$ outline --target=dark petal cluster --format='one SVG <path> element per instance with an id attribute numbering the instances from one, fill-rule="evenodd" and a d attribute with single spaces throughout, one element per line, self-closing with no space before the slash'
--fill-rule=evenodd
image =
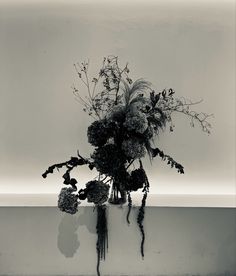
<path id="1" fill-rule="evenodd" d="M 131 112 L 127 114 L 126 119 L 124 123 L 124 125 L 129 131 L 133 131 L 137 133 L 143 134 L 147 128 L 148 126 L 148 122 L 145 114 L 141 112 L 137 112 Z"/>
<path id="2" fill-rule="evenodd" d="M 146 175 L 143 169 L 139 168 L 131 172 L 131 175 L 128 184 L 128 189 L 131 191 L 137 191 L 138 189 L 143 188 L 146 179 Z"/>
<path id="3" fill-rule="evenodd" d="M 108 200 L 109 190 L 110 186 L 101 181 L 93 180 L 95 181 L 89 181 L 86 185 L 87 202 L 92 202 L 95 204 L 96 204 L 100 205 L 104 203 Z"/>
<path id="4" fill-rule="evenodd" d="M 78 198 L 81 200 L 85 200 L 87 197 L 87 189 L 80 189 L 78 193 Z"/>
<path id="5" fill-rule="evenodd" d="M 140 140 L 134 137 L 131 138 L 123 141 L 122 145 L 122 149 L 126 156 L 130 158 L 135 159 L 141 158 L 145 156 L 145 152 L 146 153 L 144 144 L 142 144 Z"/>
<path id="6" fill-rule="evenodd" d="M 121 104 L 116 104 L 118 105 L 113 106 L 112 110 L 109 114 L 108 112 L 107 118 L 108 120 L 120 123 L 121 121 L 122 123 L 125 119 L 126 114 L 126 110 L 125 106 Z"/>
<path id="7" fill-rule="evenodd" d="M 111 176 L 117 175 L 119 172 L 120 168 L 122 168 L 126 162 L 126 158 L 124 154 L 121 150 L 119 150 L 117 146 L 113 144 L 108 144 L 98 148 L 96 148 L 94 152 L 91 156 L 93 158 L 94 162 L 93 162 L 96 168 L 99 172 L 103 174 L 107 174 Z"/>
<path id="8" fill-rule="evenodd" d="M 78 204 L 79 204 L 78 200 L 78 196 L 72 193 L 76 190 L 72 188 L 62 188 L 58 198 L 58 206 L 60 210 L 67 213 L 74 214 L 78 211 Z"/>
<path id="9" fill-rule="evenodd" d="M 113 131 L 114 129 L 111 123 L 110 123 L 105 120 L 97 120 L 99 121 L 95 121 L 88 127 L 87 134 L 88 138 L 88 142 L 94 146 L 103 146 L 113 134 Z"/>

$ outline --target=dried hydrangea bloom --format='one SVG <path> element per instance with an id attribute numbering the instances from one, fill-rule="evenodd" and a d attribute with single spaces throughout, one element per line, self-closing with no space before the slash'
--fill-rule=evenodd
<path id="1" fill-rule="evenodd" d="M 145 147 L 144 145 L 140 143 L 137 139 L 126 139 L 128 140 L 124 140 L 122 144 L 122 149 L 127 157 L 129 157 L 133 159 L 136 159 L 144 157 L 146 152 Z"/>
<path id="2" fill-rule="evenodd" d="M 106 174 L 114 176 L 115 174 L 119 173 L 120 168 L 123 167 L 123 166 L 126 161 L 126 159 L 124 155 L 117 146 L 118 145 L 112 144 L 107 144 L 103 146 L 95 149 L 94 153 L 90 156 L 92 157 L 94 161 L 94 165 L 99 172 L 103 174 Z"/>
<path id="3" fill-rule="evenodd" d="M 100 146 L 104 145 L 113 134 L 114 128 L 111 123 L 110 123 L 105 120 L 98 120 L 100 121 L 95 121 L 88 127 L 87 134 L 88 138 L 88 142 L 94 146 Z"/>
<path id="4" fill-rule="evenodd" d="M 118 121 L 118 122 L 123 120 L 125 116 L 126 110 L 125 106 L 121 104 L 119 104 L 114 106 L 113 105 L 112 111 L 108 113 L 106 118 L 111 121 Z"/>
<path id="5" fill-rule="evenodd" d="M 144 182 L 145 184 L 146 176 L 146 175 L 143 169 L 139 168 L 131 172 L 131 176 L 130 176 L 128 184 L 128 188 L 132 191 L 136 191 L 141 188 L 143 188 Z"/>
<path id="6" fill-rule="evenodd" d="M 126 119 L 124 123 L 124 125 L 129 131 L 133 131 L 137 133 L 143 134 L 146 130 L 148 127 L 148 121 L 145 114 L 140 111 L 139 112 L 135 112 L 129 113 L 126 115 Z"/>
<path id="7" fill-rule="evenodd" d="M 109 190 L 110 186 L 101 181 L 93 180 L 95 181 L 90 181 L 86 184 L 87 196 L 87 201 L 89 202 L 93 202 L 94 204 L 98 204 L 100 205 L 104 203 L 108 200 Z"/>
<path id="8" fill-rule="evenodd" d="M 62 188 L 60 193 L 58 197 L 58 206 L 60 210 L 67 213 L 74 214 L 78 211 L 78 204 L 79 204 L 78 200 L 78 196 L 72 193 L 76 190 L 72 188 Z"/>

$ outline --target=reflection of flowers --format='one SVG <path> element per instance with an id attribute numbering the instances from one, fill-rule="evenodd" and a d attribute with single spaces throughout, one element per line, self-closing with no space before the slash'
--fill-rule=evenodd
<path id="1" fill-rule="evenodd" d="M 87 201 L 90 202 L 101 205 L 102 204 L 108 200 L 109 189 L 109 185 L 108 185 L 101 181 L 93 180 L 95 181 L 89 181 L 86 185 L 87 197 Z"/>
<path id="2" fill-rule="evenodd" d="M 78 211 L 78 195 L 73 194 L 74 191 L 76 191 L 72 188 L 62 188 L 58 198 L 58 206 L 60 210 L 67 213 L 74 214 Z"/>
<path id="3" fill-rule="evenodd" d="M 134 112 L 136 113 L 127 114 L 126 119 L 124 123 L 124 125 L 129 131 L 133 131 L 137 133 L 143 134 L 147 128 L 148 126 L 148 122 L 145 114 L 141 112 Z"/>
<path id="4" fill-rule="evenodd" d="M 67 258 L 72 258 L 75 254 L 80 246 L 80 242 L 79 242 L 77 230 L 78 231 L 80 216 L 78 220 L 77 216 L 70 216 L 72 215 L 65 214 L 62 218 L 62 219 L 59 225 L 58 230 L 57 245 L 60 252 Z"/>
<path id="5" fill-rule="evenodd" d="M 127 157 L 129 157 L 135 159 L 143 157 L 145 154 L 146 153 L 145 146 L 142 144 L 136 139 L 126 139 L 128 140 L 124 140 L 122 144 L 122 149 Z"/>

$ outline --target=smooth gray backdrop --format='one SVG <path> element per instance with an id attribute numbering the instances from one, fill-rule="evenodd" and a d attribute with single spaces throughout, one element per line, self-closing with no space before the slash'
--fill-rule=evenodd
<path id="1" fill-rule="evenodd" d="M 205 194 L 220 193 L 235 193 L 235 1 L 132 1 L 128 2 L 110 1 L 57 1 L 27 1 L 0 1 L 0 146 L 0 193 L 52 193 L 60 191 L 60 175 L 51 176 L 46 181 L 41 178 L 41 173 L 51 164 L 69 159 L 79 148 L 83 155 L 91 153 L 93 149 L 87 144 L 86 129 L 91 121 L 74 98 L 70 87 L 75 82 L 81 89 L 81 93 L 85 93 L 85 88 L 78 83 L 73 66 L 75 62 L 90 59 L 91 73 L 95 73 L 99 68 L 103 57 L 110 54 L 119 55 L 122 66 L 128 61 L 133 79 L 143 77 L 151 81 L 157 90 L 172 87 L 178 96 L 185 96 L 194 100 L 204 99 L 203 103 L 196 107 L 197 110 L 214 113 L 212 135 L 208 136 L 197 127 L 191 128 L 187 119 L 179 115 L 175 117 L 176 129 L 174 133 L 164 132 L 157 141 L 157 145 L 185 166 L 186 176 L 179 175 L 159 160 L 155 160 L 151 166 L 147 159 L 146 166 L 152 186 L 151 193 L 201 193 Z M 91 178 L 90 170 L 83 169 L 78 175 L 82 184 Z"/>
<path id="2" fill-rule="evenodd" d="M 112 276 L 121 275 L 138 276 L 236 276 L 236 210 L 229 208 L 168 208 L 147 207 L 144 222 L 146 236 L 145 243 L 145 257 L 143 261 L 140 255 L 140 234 L 136 222 L 138 208 L 133 208 L 130 217 L 131 224 L 127 225 L 126 220 L 127 208 L 120 208 L 116 206 L 109 206 L 108 211 L 109 247 L 105 262 L 101 261 L 101 275 Z M 96 213 L 92 207 L 81 207 L 76 215 L 64 214 L 56 208 L 40 207 L 21 207 L 0 207 L 0 214 L 0 275 L 50 276 L 69 275 L 96 275 Z"/>

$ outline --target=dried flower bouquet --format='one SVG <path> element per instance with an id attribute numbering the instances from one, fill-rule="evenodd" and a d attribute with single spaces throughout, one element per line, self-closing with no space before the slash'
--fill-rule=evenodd
<path id="1" fill-rule="evenodd" d="M 173 89 L 165 89 L 160 92 L 154 91 L 150 82 L 140 79 L 134 81 L 130 78 L 128 64 L 121 68 L 117 56 L 109 56 L 104 59 L 98 75 L 90 80 L 88 72 L 90 62 L 84 62 L 80 64 L 74 64 L 79 79 L 85 86 L 88 93 L 87 97 L 82 97 L 78 89 L 73 85 L 73 92 L 77 99 L 83 106 L 83 110 L 95 120 L 87 129 L 88 142 L 96 148 L 89 158 L 81 156 L 79 152 L 68 161 L 50 166 L 42 176 L 46 178 L 49 173 L 53 173 L 55 168 L 59 169 L 65 166 L 66 170 L 63 176 L 65 187 L 61 190 L 58 200 L 58 206 L 61 211 L 73 214 L 77 213 L 80 200 L 86 200 L 94 204 L 97 210 L 97 243 L 96 247 L 98 260 L 97 265 L 97 274 L 100 275 L 99 266 L 101 259 L 105 259 L 105 254 L 108 247 L 108 235 L 106 211 L 106 202 L 114 204 L 123 204 L 128 200 L 127 222 L 129 223 L 129 216 L 132 206 L 131 193 L 140 190 L 144 194 L 137 218 L 137 222 L 141 233 L 141 245 L 140 249 L 142 257 L 144 257 L 144 246 L 145 234 L 143 224 L 146 200 L 149 190 L 149 182 L 142 163 L 142 158 L 148 155 L 151 160 L 158 156 L 180 174 L 184 174 L 184 167 L 160 149 L 155 146 L 155 138 L 168 127 L 170 132 L 174 131 L 173 113 L 178 112 L 187 116 L 190 120 L 191 127 L 197 122 L 203 131 L 209 134 L 211 126 L 208 120 L 208 114 L 191 110 L 192 106 L 201 102 L 193 102 L 184 98 L 177 98 Z M 91 170 L 95 169 L 99 172 L 97 178 L 90 181 L 83 187 L 77 188 L 77 180 L 69 175 L 75 167 L 87 165 Z"/>

